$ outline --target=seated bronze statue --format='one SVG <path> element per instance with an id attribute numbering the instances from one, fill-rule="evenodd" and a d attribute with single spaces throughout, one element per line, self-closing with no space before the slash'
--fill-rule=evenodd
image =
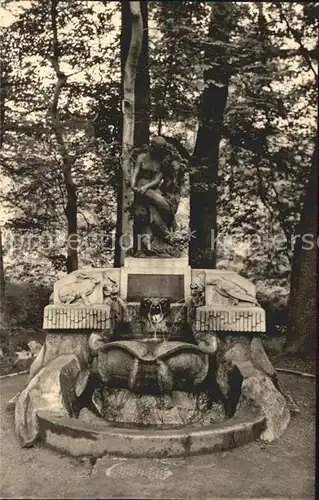
<path id="1" fill-rule="evenodd" d="M 140 152 L 136 159 L 131 180 L 131 187 L 135 194 L 133 208 L 135 245 L 134 252 L 135 256 L 147 256 L 178 257 L 180 253 L 173 243 L 173 234 L 176 229 L 175 215 L 177 211 L 181 194 L 181 187 L 185 170 L 186 162 L 179 154 L 175 148 L 162 137 L 156 137 L 151 140 L 150 146 L 144 147 L 144 151 Z"/>

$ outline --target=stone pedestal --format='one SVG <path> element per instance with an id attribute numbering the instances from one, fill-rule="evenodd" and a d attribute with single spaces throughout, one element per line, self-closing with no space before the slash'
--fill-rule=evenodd
<path id="1" fill-rule="evenodd" d="M 78 330 L 82 331 L 103 330 L 109 330 L 113 328 L 112 317 L 112 299 L 118 295 L 120 282 L 120 269 L 98 268 L 88 268 L 73 272 L 57 281 L 54 286 L 53 303 L 45 307 L 44 311 L 43 328 L 47 330 L 71 331 Z"/>
<path id="2" fill-rule="evenodd" d="M 58 304 L 54 304 L 46 307 L 44 311 L 43 324 L 43 328 L 49 330 L 104 330 L 112 328 L 111 308 L 110 304 L 90 306 L 77 306 Z"/>

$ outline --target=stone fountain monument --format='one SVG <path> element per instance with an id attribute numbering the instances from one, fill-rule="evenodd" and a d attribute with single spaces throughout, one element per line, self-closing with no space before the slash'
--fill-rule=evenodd
<path id="1" fill-rule="evenodd" d="M 234 272 L 209 269 L 192 270 L 188 264 L 188 258 L 174 243 L 176 219 L 187 162 L 162 138 L 156 138 L 135 157 L 131 180 L 134 201 L 131 208 L 134 245 L 131 255 L 126 255 L 122 268 L 90 268 L 77 270 L 55 282 L 52 302 L 44 310 L 43 328 L 47 331 L 46 341 L 31 367 L 27 386 L 17 398 L 15 408 L 15 430 L 21 446 L 30 446 L 40 439 L 55 449 L 74 455 L 102 456 L 107 453 L 128 456 L 175 456 L 217 451 L 234 447 L 258 438 L 269 442 L 279 437 L 289 424 L 290 413 L 275 372 L 263 348 L 259 333 L 266 331 L 265 312 L 258 304 L 254 285 Z"/>

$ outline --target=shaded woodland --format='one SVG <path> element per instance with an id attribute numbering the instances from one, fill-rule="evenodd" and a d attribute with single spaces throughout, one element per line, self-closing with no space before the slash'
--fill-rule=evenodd
<path id="1" fill-rule="evenodd" d="M 135 118 L 134 147 L 148 142 L 150 134 L 164 135 L 189 157 L 190 230 L 197 230 L 197 236 L 189 242 L 189 264 L 195 268 L 209 268 L 220 265 L 231 266 L 256 284 L 260 302 L 267 309 L 270 332 L 287 333 L 287 348 L 290 353 L 314 356 L 316 271 L 316 114 L 318 5 L 312 2 L 142 2 L 140 6 L 143 25 L 142 42 L 135 83 Z M 36 0 L 21 5 L 11 0 L 4 0 L 2 5 L 11 20 L 2 28 L 0 169 L 1 181 L 1 252 L 0 259 L 1 317 L 3 332 L 12 331 L 15 336 L 41 328 L 41 309 L 47 301 L 53 281 L 65 273 L 84 266 L 120 266 L 121 258 L 117 243 L 123 220 L 122 117 L 123 81 L 132 33 L 132 15 L 129 2 Z M 211 245 L 212 230 L 218 237 L 216 247 Z"/>

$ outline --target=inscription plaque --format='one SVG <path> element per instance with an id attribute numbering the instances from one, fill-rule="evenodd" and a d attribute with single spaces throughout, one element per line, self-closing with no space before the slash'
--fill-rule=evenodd
<path id="1" fill-rule="evenodd" d="M 130 302 L 138 302 L 145 297 L 154 298 L 165 297 L 170 298 L 172 302 L 176 302 L 180 300 L 184 299 L 184 275 L 156 274 L 128 274 L 127 299 Z"/>

